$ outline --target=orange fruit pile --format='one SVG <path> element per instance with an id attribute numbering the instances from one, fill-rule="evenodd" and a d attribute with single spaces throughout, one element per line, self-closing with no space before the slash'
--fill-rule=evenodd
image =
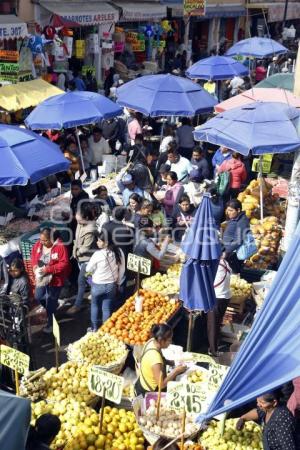
<path id="1" fill-rule="evenodd" d="M 110 334 L 129 345 L 140 345 L 146 342 L 150 337 L 151 326 L 158 323 L 163 323 L 169 320 L 171 316 L 175 313 L 180 306 L 180 302 L 177 300 L 171 300 L 167 297 L 151 291 L 140 289 L 138 295 L 143 298 L 142 313 L 135 311 L 135 295 L 129 298 L 121 308 L 120 308 L 105 322 L 101 328 L 102 331 Z"/>

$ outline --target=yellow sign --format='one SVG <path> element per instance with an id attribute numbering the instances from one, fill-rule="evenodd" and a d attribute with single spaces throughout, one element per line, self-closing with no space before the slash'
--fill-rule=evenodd
<path id="1" fill-rule="evenodd" d="M 206 3 L 205 0 L 200 1 L 194 0 L 184 0 L 184 5 L 183 7 L 185 16 L 204 16 L 205 14 L 205 7 Z"/>
<path id="2" fill-rule="evenodd" d="M 262 173 L 266 173 L 264 174 L 270 173 L 272 164 L 273 154 L 266 154 L 262 155 L 261 168 L 262 166 Z M 253 159 L 252 170 L 254 172 L 260 172 L 260 158 L 255 158 Z"/>
<path id="3" fill-rule="evenodd" d="M 30 357 L 27 355 L 13 348 L 4 345 L 0 345 L 0 363 L 12 369 L 17 371 L 19 373 L 23 374 L 29 369 Z"/>
<path id="4" fill-rule="evenodd" d="M 56 340 L 58 346 L 60 347 L 61 343 L 60 338 L 60 329 L 58 324 L 56 320 L 54 314 L 53 317 L 53 334 Z"/>
<path id="5" fill-rule="evenodd" d="M 85 55 L 85 41 L 83 40 L 76 40 L 75 43 L 75 54 L 76 58 L 80 59 L 84 59 Z"/>
<path id="6" fill-rule="evenodd" d="M 88 379 L 88 385 L 90 392 L 101 397 L 105 394 L 105 398 L 116 404 L 120 404 L 122 397 L 123 388 L 124 384 L 124 378 L 111 373 L 105 371 L 98 366 L 93 366 L 89 368 Z"/>

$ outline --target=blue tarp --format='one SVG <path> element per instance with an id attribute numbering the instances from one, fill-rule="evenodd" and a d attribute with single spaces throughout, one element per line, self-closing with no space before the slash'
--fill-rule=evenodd
<path id="1" fill-rule="evenodd" d="M 245 76 L 249 74 L 249 70 L 242 64 L 234 59 L 229 57 L 216 55 L 218 56 L 212 56 L 198 61 L 194 64 L 186 71 L 186 75 L 190 78 L 194 79 L 217 80 L 224 80 L 233 78 L 235 76 Z"/>
<path id="2" fill-rule="evenodd" d="M 162 75 L 152 75 L 139 77 L 125 84 L 117 89 L 117 101 L 119 105 L 132 109 L 153 117 L 164 116 L 193 116 L 201 113 L 210 112 L 217 103 L 216 99 L 203 89 L 202 87 L 188 79 L 168 74 Z"/>
<path id="3" fill-rule="evenodd" d="M 290 380 L 300 376 L 300 221 L 292 242 L 282 262 L 261 310 L 255 320 L 250 332 L 236 356 L 228 373 L 216 396 L 205 415 L 206 419 L 235 408 L 249 402 L 265 392 L 271 391 Z M 230 404 L 224 406 L 224 402 L 228 400 Z"/>
<path id="4" fill-rule="evenodd" d="M 70 128 L 82 125 L 97 123 L 104 119 L 109 119 L 122 114 L 122 109 L 115 103 L 109 99 L 97 93 L 90 92 L 74 91 L 51 97 L 38 105 L 29 115 L 25 120 L 25 124 L 30 128 L 36 130 L 41 130 L 48 129 L 59 130 L 63 128 Z"/>
<path id="5" fill-rule="evenodd" d="M 225 55 L 228 56 L 237 56 L 235 55 L 252 56 L 258 58 L 262 58 L 277 55 L 287 53 L 288 49 L 273 39 L 260 37 L 254 37 L 245 39 L 238 42 L 229 48 Z"/>
<path id="6" fill-rule="evenodd" d="M 214 281 L 221 253 L 221 248 L 217 229 L 212 212 L 209 195 L 205 194 L 190 228 L 182 245 L 182 249 L 188 258 L 181 271 L 180 284 L 180 298 L 183 302 L 185 307 L 191 311 L 200 310 L 206 312 L 213 309 L 216 299 L 214 289 Z"/>
<path id="7" fill-rule="evenodd" d="M 0 450 L 24 450 L 31 417 L 31 411 L 30 400 L 18 397 L 17 397 L 4 391 L 0 390 Z"/>
<path id="8" fill-rule="evenodd" d="M 35 183 L 48 176 L 59 172 L 68 170 L 70 163 L 64 156 L 58 146 L 47 139 L 29 130 L 24 129 L 17 126 L 4 125 L 0 125 L 0 186 L 19 185 L 26 185 L 28 181 Z"/>
<path id="9" fill-rule="evenodd" d="M 296 128 L 300 115 L 300 110 L 279 102 L 257 102 L 235 108 L 219 114 L 194 130 L 195 140 L 209 142 L 216 145 L 225 146 L 244 155 L 248 155 L 250 151 L 254 154 L 273 153 L 285 153 L 294 151 L 300 148 L 300 140 Z"/>

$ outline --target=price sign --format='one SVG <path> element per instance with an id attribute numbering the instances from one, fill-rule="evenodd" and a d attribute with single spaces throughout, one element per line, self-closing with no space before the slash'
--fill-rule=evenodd
<path id="1" fill-rule="evenodd" d="M 223 380 L 229 369 L 228 367 L 216 364 L 214 364 L 209 366 L 208 383 L 208 387 L 209 391 L 213 390 L 217 390 L 220 386 L 222 384 Z"/>
<path id="2" fill-rule="evenodd" d="M 89 369 L 88 378 L 88 385 L 90 392 L 102 397 L 105 390 L 105 398 L 113 402 L 113 403 L 120 404 L 122 396 L 123 389 L 124 383 L 124 378 L 111 373 L 105 371 L 97 366 L 93 366 Z"/>
<path id="3" fill-rule="evenodd" d="M 188 352 L 186 355 L 185 360 L 191 360 L 194 362 L 205 363 L 212 364 L 216 364 L 213 358 L 208 355 L 204 354 Z"/>
<path id="4" fill-rule="evenodd" d="M 202 412 L 207 407 L 209 403 L 207 390 L 203 383 L 172 382 L 169 382 L 167 388 L 167 403 L 170 408 L 176 410 L 181 411 L 185 408 L 186 412 L 192 414 L 198 414 Z"/>
<path id="5" fill-rule="evenodd" d="M 53 334 L 56 340 L 58 346 L 60 347 L 61 343 L 60 338 L 60 329 L 58 324 L 54 315 L 53 316 Z"/>
<path id="6" fill-rule="evenodd" d="M 127 269 L 136 272 L 141 273 L 145 275 L 150 275 L 151 273 L 151 268 L 152 264 L 151 260 L 136 255 L 131 253 L 128 254 L 127 265 Z"/>
<path id="7" fill-rule="evenodd" d="M 29 369 L 30 357 L 27 355 L 19 351 L 7 346 L 1 344 L 0 349 L 0 363 L 12 369 L 17 371 L 19 373 L 23 374 Z"/>

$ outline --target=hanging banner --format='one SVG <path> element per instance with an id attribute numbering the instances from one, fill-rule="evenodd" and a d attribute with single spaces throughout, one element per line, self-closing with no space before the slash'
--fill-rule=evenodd
<path id="1" fill-rule="evenodd" d="M 88 36 L 88 52 L 91 54 L 99 54 L 100 45 L 99 44 L 99 37 L 97 33 L 93 33 Z"/>
<path id="2" fill-rule="evenodd" d="M 13 23 L 5 25 L 6 24 L 1 24 L 0 29 L 0 39 L 7 39 L 24 38 L 28 35 L 27 26 L 25 23 L 19 22 L 21 23 Z M 16 20 L 18 20 L 17 17 Z"/>
<path id="3" fill-rule="evenodd" d="M 18 51 L 4 50 L 0 50 L 0 60 L 2 61 L 6 61 L 15 62 L 19 61 L 19 53 Z"/>
<path id="4" fill-rule="evenodd" d="M 205 15 L 205 11 L 206 1 L 204 0 L 200 1 L 194 0 L 184 0 L 183 8 L 184 16 L 203 16 Z"/>
<path id="5" fill-rule="evenodd" d="M 76 58 L 80 59 L 84 59 L 85 55 L 85 41 L 83 40 L 76 40 L 75 43 L 75 54 Z"/>
<path id="6" fill-rule="evenodd" d="M 67 50 L 67 58 L 71 58 L 72 57 L 73 47 L 73 37 L 65 36 L 64 35 L 63 41 L 65 46 Z"/>

